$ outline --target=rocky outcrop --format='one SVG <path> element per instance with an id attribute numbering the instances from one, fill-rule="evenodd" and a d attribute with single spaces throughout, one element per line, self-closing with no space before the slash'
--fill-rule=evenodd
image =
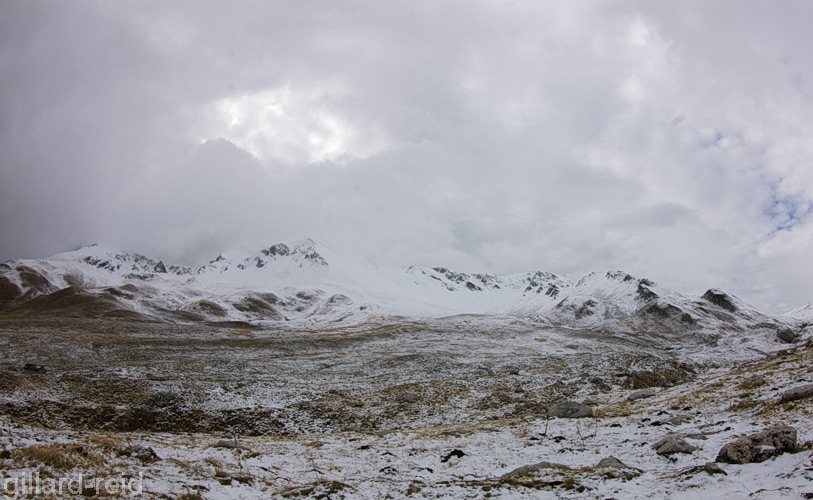
<path id="1" fill-rule="evenodd" d="M 10 301 L 16 299 L 22 295 L 22 290 L 14 283 L 4 276 L 0 276 L 0 301 Z"/>
<path id="2" fill-rule="evenodd" d="M 802 337 L 801 333 L 794 331 L 788 328 L 777 331 L 777 339 L 781 342 L 790 344 L 797 343 L 801 341 Z"/>
<path id="3" fill-rule="evenodd" d="M 717 289 L 711 289 L 706 291 L 702 298 L 713 304 L 730 312 L 734 312 L 738 309 L 734 304 L 730 296 Z"/>
<path id="4" fill-rule="evenodd" d="M 735 441 L 724 446 L 718 454 L 716 461 L 734 464 L 759 463 L 786 452 L 796 451 L 797 443 L 797 432 L 795 428 L 785 425 L 776 425 L 761 432 L 740 438 Z"/>

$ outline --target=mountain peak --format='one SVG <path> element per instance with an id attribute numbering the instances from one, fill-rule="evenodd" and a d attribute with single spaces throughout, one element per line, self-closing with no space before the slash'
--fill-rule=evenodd
<path id="1" fill-rule="evenodd" d="M 303 259 L 313 264 L 326 266 L 328 263 L 316 249 L 316 243 L 310 238 L 292 241 L 287 243 L 277 243 L 269 247 L 261 249 L 258 253 L 263 257 L 269 258 L 288 257 L 298 261 Z M 261 259 L 258 257 L 258 267 L 263 267 L 260 264 Z"/>
<path id="2" fill-rule="evenodd" d="M 282 242 L 273 244 L 255 251 L 239 250 L 224 252 L 204 266 L 198 269 L 198 274 L 204 274 L 234 272 L 241 272 L 251 270 L 268 270 L 265 268 L 274 268 L 275 273 L 287 272 L 288 268 L 302 268 L 306 266 L 327 267 L 328 263 L 321 254 L 317 251 L 315 242 L 311 238 L 289 242 Z"/>
<path id="3" fill-rule="evenodd" d="M 809 302 L 807 304 L 793 309 L 783 314 L 782 313 L 782 317 L 790 318 L 808 321 L 809 320 L 813 320 L 813 303 Z"/>
<path id="4" fill-rule="evenodd" d="M 132 253 L 94 243 L 87 246 L 81 247 L 73 251 L 60 253 L 53 256 L 48 260 L 63 262 L 77 262 L 95 268 L 113 273 L 154 273 L 163 274 L 167 273 L 179 275 L 191 274 L 191 268 L 184 266 L 168 265 L 160 260 L 155 260 L 137 253 Z"/>

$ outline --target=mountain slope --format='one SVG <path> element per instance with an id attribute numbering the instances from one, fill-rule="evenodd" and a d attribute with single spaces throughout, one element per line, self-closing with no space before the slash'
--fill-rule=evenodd
<path id="1" fill-rule="evenodd" d="M 782 316 L 787 318 L 796 319 L 804 321 L 813 321 L 813 303 L 810 302 L 805 305 L 794 309 L 783 314 Z"/>
<path id="2" fill-rule="evenodd" d="M 463 273 L 441 267 L 427 268 L 412 266 L 405 268 L 379 266 L 340 256 L 308 239 L 272 245 L 256 251 L 239 250 L 223 253 L 197 270 L 95 245 L 41 260 L 11 260 L 0 265 L 0 310 L 16 315 L 113 316 L 177 322 L 248 322 L 258 324 L 283 324 L 317 327 L 359 324 L 388 317 L 435 318 L 464 314 L 512 316 L 543 325 L 608 333 L 629 339 L 710 345 L 756 342 L 754 349 L 768 349 L 780 331 L 798 327 L 789 317 L 771 318 L 721 290 L 711 289 L 699 297 L 688 296 L 651 281 L 620 272 L 591 273 L 576 281 L 544 271 L 501 275 Z M 802 338 L 794 332 L 786 338 L 797 340 Z"/>

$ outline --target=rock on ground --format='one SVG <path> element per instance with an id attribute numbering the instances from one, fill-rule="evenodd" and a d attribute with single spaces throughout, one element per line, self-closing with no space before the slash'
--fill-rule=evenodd
<path id="1" fill-rule="evenodd" d="M 785 391 L 782 395 L 781 400 L 784 402 L 797 400 L 807 398 L 813 396 L 813 384 L 810 384 L 802 386 L 796 387 Z"/>
<path id="2" fill-rule="evenodd" d="M 776 425 L 761 432 L 740 438 L 735 441 L 724 446 L 718 454 L 716 461 L 721 462 L 735 464 L 758 463 L 788 451 L 796 450 L 797 432 L 795 428 L 785 425 Z"/>
<path id="3" fill-rule="evenodd" d="M 664 456 L 670 455 L 676 453 L 684 453 L 689 454 L 696 450 L 697 448 L 691 445 L 679 436 L 674 435 L 670 435 L 665 437 L 653 445 L 652 447 L 656 452 L 658 454 Z"/>
<path id="4" fill-rule="evenodd" d="M 628 398 L 628 400 L 631 401 L 652 397 L 659 392 L 658 388 L 653 387 L 633 392 Z"/>
<path id="5" fill-rule="evenodd" d="M 629 468 L 628 466 L 618 459 L 612 456 L 609 456 L 599 461 L 595 468 Z"/>
<path id="6" fill-rule="evenodd" d="M 533 474 L 542 470 L 547 469 L 570 470 L 570 467 L 562 464 L 544 461 L 540 463 L 522 466 L 507 473 L 501 476 L 500 479 L 508 479 Z"/>

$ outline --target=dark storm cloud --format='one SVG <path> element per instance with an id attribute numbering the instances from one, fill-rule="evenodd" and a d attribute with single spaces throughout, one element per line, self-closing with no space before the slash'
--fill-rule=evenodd
<path id="1" fill-rule="evenodd" d="M 458 2 L 26 2 L 3 2 L 0 19 L 0 258 L 40 257 L 97 240 L 175 261 L 197 263 L 225 249 L 308 236 L 347 252 L 376 260 L 502 272 L 542 269 L 575 275 L 597 269 L 620 268 L 694 293 L 717 284 L 773 312 L 808 301 L 813 294 L 811 201 L 813 194 L 810 64 L 808 56 L 810 4 L 802 2 Z"/>

